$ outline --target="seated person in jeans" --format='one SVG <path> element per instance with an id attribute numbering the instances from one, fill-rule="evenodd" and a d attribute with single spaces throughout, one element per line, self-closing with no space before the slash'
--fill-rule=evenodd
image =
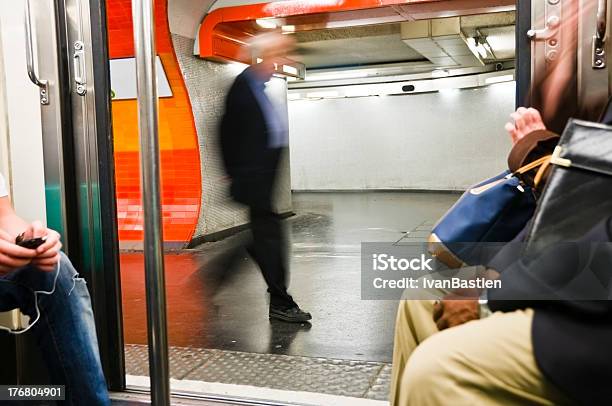
<path id="1" fill-rule="evenodd" d="M 501 273 L 502 288 L 488 292 L 489 308 L 482 312 L 478 300 L 453 300 L 450 296 L 440 302 L 417 300 L 405 300 L 400 303 L 396 322 L 391 397 L 391 405 L 509 405 L 608 404 L 612 395 L 612 301 L 511 301 L 494 299 L 513 297 L 512 289 L 518 286 L 527 290 L 531 287 L 517 278 L 516 268 L 510 266 Z M 554 135 L 546 131 L 537 110 L 519 109 L 513 116 L 515 124 L 506 126 L 516 145 L 510 160 L 511 169 L 519 168 L 528 153 L 547 154 L 551 151 L 546 142 L 554 142 Z M 547 271 L 571 276 L 579 272 L 572 259 L 577 252 L 560 250 L 549 254 L 548 269 L 542 269 L 542 263 L 536 262 L 522 270 L 523 274 Z M 587 244 L 612 241 L 612 218 L 607 218 L 584 236 L 581 242 Z M 612 245 L 605 244 L 591 259 L 610 283 L 612 271 Z"/>
<path id="2" fill-rule="evenodd" d="M 38 222 L 28 224 L 14 212 L 9 199 L 5 182 L 0 174 L 0 311 L 7 311 L 17 308 L 30 318 L 27 334 L 33 334 L 42 351 L 50 376 L 52 384 L 65 385 L 67 405 L 110 405 L 105 379 L 102 371 L 90 298 L 85 281 L 78 276 L 70 261 L 61 251 L 60 237 L 58 233 L 44 227 Z M 25 239 L 46 237 L 46 241 L 36 249 L 26 249 L 15 244 L 16 237 L 23 233 Z"/>

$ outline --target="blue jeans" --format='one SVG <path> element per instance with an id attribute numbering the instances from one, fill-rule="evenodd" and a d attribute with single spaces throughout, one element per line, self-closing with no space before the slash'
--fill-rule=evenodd
<path id="1" fill-rule="evenodd" d="M 42 352 L 49 371 L 52 384 L 65 385 L 66 393 L 66 405 L 110 405 L 107 388 L 100 361 L 97 339 L 89 293 L 84 279 L 80 278 L 68 258 L 62 252 L 59 271 L 45 272 L 29 267 L 17 270 L 0 279 L 0 311 L 6 311 L 17 308 L 30 317 L 30 322 L 34 321 L 37 315 L 34 291 L 51 291 L 57 274 L 54 294 L 48 295 L 38 293 L 38 305 L 41 317 L 27 334 L 33 334 Z"/>

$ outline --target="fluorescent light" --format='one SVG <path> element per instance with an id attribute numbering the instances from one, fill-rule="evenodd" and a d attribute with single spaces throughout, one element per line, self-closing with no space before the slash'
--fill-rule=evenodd
<path id="1" fill-rule="evenodd" d="M 515 76 L 511 75 L 502 75 L 500 76 L 496 76 L 490 77 L 485 79 L 485 84 L 491 84 L 505 82 L 513 81 Z"/>
<path id="2" fill-rule="evenodd" d="M 263 60 L 263 59 L 258 57 L 257 59 L 256 57 L 256 63 L 258 63 L 258 64 L 264 61 Z"/>
<path id="3" fill-rule="evenodd" d="M 298 69 L 292 66 L 288 65 L 283 65 L 282 68 L 283 72 L 289 74 L 297 76 L 299 72 L 298 73 Z"/>
<path id="4" fill-rule="evenodd" d="M 256 19 L 256 23 L 261 27 L 265 29 L 275 29 L 277 28 L 277 24 L 273 21 L 270 19 Z"/>
<path id="5" fill-rule="evenodd" d="M 486 58 L 487 54 L 487 50 L 486 49 L 482 44 L 478 43 L 477 43 L 476 39 L 472 37 L 468 37 L 466 40 L 468 47 L 472 52 L 475 56 L 482 58 Z"/>
<path id="6" fill-rule="evenodd" d="M 508 52 L 512 52 L 515 48 L 515 39 L 514 35 L 507 35 L 503 34 L 492 34 L 487 37 L 487 41 L 495 52 L 499 51 Z"/>
<path id="7" fill-rule="evenodd" d="M 440 78 L 447 77 L 451 74 L 450 73 L 448 70 L 444 69 L 437 69 L 433 71 L 432 70 L 431 76 L 434 78 Z"/>
<path id="8" fill-rule="evenodd" d="M 476 49 L 481 57 L 484 58 L 488 57 L 487 56 L 487 51 L 485 47 L 482 43 L 479 43 L 476 47 Z"/>
<path id="9" fill-rule="evenodd" d="M 281 27 L 281 31 L 284 33 L 293 33 L 297 30 L 296 29 L 295 25 L 284 25 Z"/>

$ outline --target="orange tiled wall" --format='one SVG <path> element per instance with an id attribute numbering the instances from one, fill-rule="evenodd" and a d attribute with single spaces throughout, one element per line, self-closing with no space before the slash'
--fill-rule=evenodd
<path id="1" fill-rule="evenodd" d="M 166 242 L 190 242 L 197 223 L 201 199 L 201 183 L 198 141 L 190 102 L 179 66 L 175 56 L 167 20 L 167 0 L 155 0 L 156 40 L 157 53 L 160 57 L 173 94 L 171 98 L 161 98 L 159 102 L 159 130 L 162 170 L 162 193 L 164 238 Z M 142 209 L 140 199 L 139 164 L 139 146 L 137 124 L 137 107 L 136 100 L 115 100 L 112 104 L 119 231 L 120 241 L 142 240 Z M 131 0 L 107 0 L 110 59 L 134 57 L 131 7 Z"/>

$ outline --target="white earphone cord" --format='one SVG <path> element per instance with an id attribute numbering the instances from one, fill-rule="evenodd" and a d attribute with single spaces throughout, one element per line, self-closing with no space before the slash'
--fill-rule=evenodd
<path id="1" fill-rule="evenodd" d="M 34 296 L 36 313 L 36 317 L 34 321 L 29 323 L 28 327 L 22 330 L 14 330 L 4 326 L 0 326 L 0 330 L 6 331 L 11 334 L 18 335 L 23 334 L 29 330 L 39 321 L 40 317 L 40 311 L 38 303 L 38 294 L 51 295 L 55 292 L 57 281 L 60 271 L 61 260 L 57 265 L 56 274 L 54 278 L 53 285 L 51 291 L 33 291 Z M 10 282 L 9 280 L 5 282 Z M 69 294 L 73 291 L 71 290 Z"/>

